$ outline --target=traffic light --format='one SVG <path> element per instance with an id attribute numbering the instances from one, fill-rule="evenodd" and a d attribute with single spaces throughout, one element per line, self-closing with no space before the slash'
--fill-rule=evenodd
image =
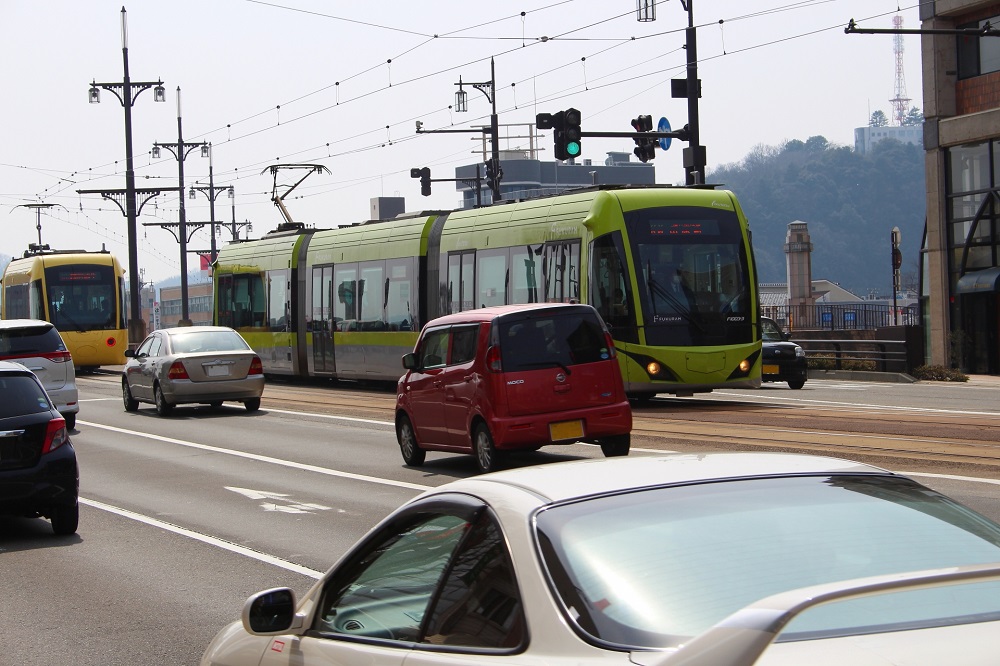
<path id="1" fill-rule="evenodd" d="M 419 178 L 421 183 L 421 194 L 428 197 L 431 193 L 431 173 L 429 167 L 425 167 L 421 168 L 411 168 L 411 178 Z"/>
<path id="2" fill-rule="evenodd" d="M 563 124 L 561 133 L 557 133 L 556 138 L 556 155 L 558 159 L 566 159 L 579 157 L 582 151 L 581 136 L 581 115 L 580 111 L 573 108 L 563 111 Z"/>
<path id="3" fill-rule="evenodd" d="M 653 138 L 633 137 L 636 144 L 634 153 L 639 159 L 643 163 L 655 158 L 655 147 L 657 140 Z M 636 132 L 648 132 L 652 130 L 652 119 L 650 115 L 641 115 L 631 121 L 631 125 Z"/>
<path id="4" fill-rule="evenodd" d="M 536 125 L 538 129 L 553 129 L 554 149 L 554 155 L 557 160 L 566 160 L 578 157 L 582 151 L 581 112 L 571 108 L 564 111 L 560 111 L 554 114 L 542 113 L 536 115 Z"/>

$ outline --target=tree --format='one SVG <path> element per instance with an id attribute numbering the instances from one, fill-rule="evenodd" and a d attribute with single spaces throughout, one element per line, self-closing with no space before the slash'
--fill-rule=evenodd
<path id="1" fill-rule="evenodd" d="M 922 112 L 917 107 L 913 106 L 906 114 L 902 121 L 902 126 L 914 126 L 922 124 L 924 119 Z"/>
<path id="2" fill-rule="evenodd" d="M 871 114 L 869 125 L 872 127 L 885 127 L 889 125 L 889 121 L 884 112 L 880 110 L 877 110 Z"/>

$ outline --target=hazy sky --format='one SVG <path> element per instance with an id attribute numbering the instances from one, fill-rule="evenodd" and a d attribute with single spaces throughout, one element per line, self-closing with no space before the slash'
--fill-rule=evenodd
<path id="1" fill-rule="evenodd" d="M 630 120 L 641 113 L 668 118 L 675 129 L 687 123 L 687 101 L 670 97 L 670 79 L 685 77 L 687 13 L 678 0 L 658 2 L 655 22 L 637 22 L 635 0 L 525 0 L 521 2 L 468 3 L 449 0 L 361 2 L 310 0 L 134 0 L 127 5 L 128 64 L 132 83 L 163 80 L 168 101 L 155 104 L 151 89 L 139 94 L 131 111 L 137 188 L 178 187 L 178 162 L 167 149 L 157 161 L 149 155 L 154 142 L 177 144 L 177 87 L 182 89 L 183 141 L 212 143 L 215 185 L 235 185 L 235 199 L 217 196 L 216 219 L 243 222 L 250 220 L 256 238 L 283 221 L 271 199 L 275 184 L 268 167 L 275 164 L 318 164 L 331 172 L 310 174 L 285 201 L 294 220 L 325 228 L 367 220 L 373 196 L 405 196 L 408 210 L 456 208 L 461 200 L 452 183 L 434 183 L 432 196 L 424 198 L 410 168 L 428 166 L 435 178 L 454 178 L 454 167 L 480 161 L 480 134 L 415 134 L 416 119 L 427 129 L 476 127 L 490 122 L 487 97 L 467 84 L 490 81 L 490 58 L 494 57 L 502 149 L 528 148 L 535 114 L 574 107 L 582 111 L 583 131 L 631 131 Z M 127 265 L 127 220 L 113 202 L 76 191 L 125 188 L 124 109 L 112 92 L 101 90 L 101 104 L 88 104 L 89 83 L 122 83 L 124 76 L 121 31 L 122 3 L 103 0 L 0 0 L 0 49 L 4 94 L 0 151 L 0 253 L 17 256 L 38 239 L 35 210 L 18 206 L 38 202 L 58 204 L 41 214 L 42 241 L 58 249 L 107 247 Z M 853 145 L 853 131 L 879 109 L 891 116 L 897 66 L 892 35 L 846 35 L 844 29 L 852 17 L 861 27 L 890 28 L 897 12 L 908 29 L 920 27 L 915 0 L 691 0 L 698 41 L 701 141 L 707 151 L 708 169 L 741 160 L 753 147 L 822 135 L 834 144 Z M 179 274 L 179 245 L 168 230 L 140 225 L 178 221 L 178 194 L 164 193 L 145 204 L 138 222 L 139 262 L 148 282 Z M 919 37 L 903 37 L 906 94 L 922 110 Z M 681 142 L 655 155 L 657 183 L 684 183 Z M 632 139 L 583 139 L 583 157 L 602 165 L 608 151 L 633 151 Z M 209 161 L 194 149 L 184 161 L 185 187 L 208 184 Z M 209 221 L 208 196 L 185 201 L 188 223 Z M 468 113 L 451 110 L 460 76 L 468 95 Z M 281 195 L 306 172 L 281 170 L 277 190 Z M 551 131 L 543 131 L 538 142 L 542 159 L 552 159 Z M 209 248 L 208 228 L 195 232 L 189 249 Z M 232 239 L 227 228 L 218 243 Z"/>

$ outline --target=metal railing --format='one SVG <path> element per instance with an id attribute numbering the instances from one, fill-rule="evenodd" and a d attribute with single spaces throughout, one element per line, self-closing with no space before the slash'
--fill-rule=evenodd
<path id="1" fill-rule="evenodd" d="M 920 323 L 918 305 L 899 306 L 894 311 L 891 305 L 876 303 L 859 302 L 843 304 L 815 304 L 811 306 L 789 305 L 761 305 L 761 314 L 776 321 L 785 330 L 791 332 L 798 330 L 864 330 L 894 326 L 914 326 Z"/>
<path id="2" fill-rule="evenodd" d="M 795 339 L 796 343 L 804 348 L 810 368 L 822 369 L 828 358 L 835 370 L 867 370 L 881 372 L 896 372 L 905 373 L 909 371 L 907 343 L 903 340 L 816 339 Z"/>

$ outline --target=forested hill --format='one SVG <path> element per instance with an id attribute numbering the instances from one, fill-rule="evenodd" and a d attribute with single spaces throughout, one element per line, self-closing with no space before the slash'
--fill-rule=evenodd
<path id="1" fill-rule="evenodd" d="M 924 152 L 922 147 L 887 139 L 875 145 L 871 154 L 864 157 L 847 147 L 831 146 L 824 137 L 816 136 L 804 142 L 796 140 L 779 147 L 759 146 L 739 163 L 724 165 L 708 172 L 706 180 L 735 192 L 750 223 L 761 282 L 786 282 L 786 260 L 783 247 L 789 222 L 806 221 L 813 245 L 812 279 L 827 279 L 865 298 L 873 290 L 885 297 L 892 294 L 890 233 L 895 225 L 901 230 L 903 263 L 901 270 L 904 284 L 916 284 L 920 246 L 925 220 Z"/>

